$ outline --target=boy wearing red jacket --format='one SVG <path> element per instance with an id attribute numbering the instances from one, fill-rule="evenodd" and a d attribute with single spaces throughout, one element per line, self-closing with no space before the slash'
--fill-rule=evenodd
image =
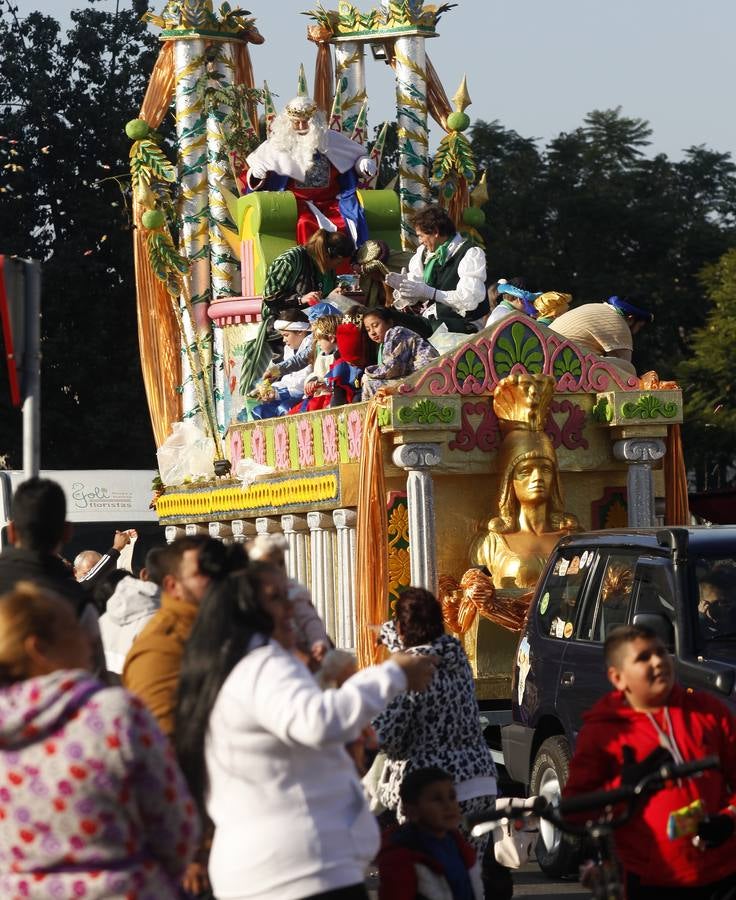
<path id="1" fill-rule="evenodd" d="M 736 727 L 729 709 L 709 693 L 688 691 L 675 684 L 673 663 L 666 649 L 653 630 L 638 626 L 623 626 L 614 630 L 605 642 L 605 657 L 614 691 L 600 699 L 584 717 L 564 794 L 565 798 L 635 782 L 658 767 L 651 762 L 666 751 L 678 762 L 691 761 L 716 753 L 721 761 L 721 769 L 707 771 L 697 779 L 687 778 L 672 783 L 640 804 L 629 822 L 615 831 L 616 848 L 626 873 L 627 900 L 724 900 L 736 897 L 736 792 Z"/>
<path id="2" fill-rule="evenodd" d="M 459 832 L 461 813 L 452 777 L 438 767 L 428 767 L 408 773 L 401 784 L 400 795 L 408 823 L 387 833 L 377 859 L 380 879 L 378 900 L 426 900 L 437 897 L 455 900 L 483 900 L 484 893 L 475 851 Z"/>

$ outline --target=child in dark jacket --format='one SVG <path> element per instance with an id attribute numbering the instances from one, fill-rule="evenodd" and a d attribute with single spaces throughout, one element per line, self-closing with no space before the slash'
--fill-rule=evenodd
<path id="1" fill-rule="evenodd" d="M 380 878 L 379 900 L 480 900 L 484 897 L 480 871 L 475 852 L 458 831 L 461 814 L 451 776 L 436 766 L 412 771 L 403 780 L 400 793 L 408 823 L 387 833 L 377 860 Z"/>
<path id="2" fill-rule="evenodd" d="M 730 710 L 709 693 L 686 691 L 675 683 L 672 659 L 654 631 L 638 626 L 623 626 L 614 630 L 606 640 L 605 651 L 609 678 L 615 690 L 599 700 L 584 717 L 564 794 L 565 798 L 587 792 L 618 787 L 622 783 L 635 783 L 658 767 L 664 753 L 678 762 L 697 760 L 714 753 L 721 759 L 721 769 L 706 771 L 699 779 L 687 778 L 669 784 L 642 804 L 629 822 L 615 831 L 616 848 L 626 873 L 627 900 L 718 900 L 736 895 L 736 792 L 736 726 Z"/>

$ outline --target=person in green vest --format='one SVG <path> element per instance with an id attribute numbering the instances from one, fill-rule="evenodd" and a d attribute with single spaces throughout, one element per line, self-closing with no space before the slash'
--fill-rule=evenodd
<path id="1" fill-rule="evenodd" d="M 407 273 L 388 273 L 386 282 L 394 291 L 394 308 L 419 315 L 430 322 L 433 331 L 444 323 L 449 331 L 470 334 L 481 329 L 490 310 L 486 292 L 486 262 L 484 250 L 458 232 L 454 222 L 445 210 L 437 206 L 430 206 L 421 210 L 413 217 L 412 224 L 419 242 L 419 247 L 410 260 Z"/>

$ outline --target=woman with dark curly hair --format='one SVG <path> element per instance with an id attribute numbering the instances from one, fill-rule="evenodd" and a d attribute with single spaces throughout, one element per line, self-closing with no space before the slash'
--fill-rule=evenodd
<path id="1" fill-rule="evenodd" d="M 452 776 L 463 815 L 485 809 L 494 801 L 497 791 L 495 766 L 481 729 L 480 716 L 471 668 L 461 644 L 454 636 L 445 634 L 441 606 L 433 594 L 423 588 L 409 587 L 400 595 L 395 608 L 395 619 L 383 625 L 380 639 L 392 652 L 401 650 L 410 654 L 435 656 L 439 661 L 428 689 L 422 693 L 409 691 L 395 698 L 373 722 L 386 761 L 376 791 L 378 801 L 389 810 L 395 811 L 398 821 L 403 824 L 406 820 L 399 792 L 406 773 L 429 767 L 439 767 Z M 477 839 L 464 831 L 465 836 L 474 847 L 481 862 L 486 895 L 501 900 L 513 894 L 510 872 L 495 862 L 492 846 L 487 854 L 489 835 Z"/>
<path id="2" fill-rule="evenodd" d="M 396 604 L 396 619 L 383 625 L 381 639 L 391 651 L 400 650 L 419 655 L 434 655 L 440 659 L 428 690 L 422 693 L 408 692 L 395 698 L 373 722 L 387 760 L 378 789 L 378 798 L 385 807 L 395 811 L 400 822 L 404 822 L 404 814 L 398 792 L 405 774 L 416 769 L 438 766 L 454 777 L 463 813 L 487 806 L 496 796 L 496 770 L 488 747 L 483 737 L 471 668 L 461 644 L 455 637 L 445 634 L 441 606 L 432 593 L 421 588 L 410 587 L 401 594 Z"/>

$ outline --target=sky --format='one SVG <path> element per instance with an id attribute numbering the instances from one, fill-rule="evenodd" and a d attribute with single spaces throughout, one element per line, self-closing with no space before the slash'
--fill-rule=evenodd
<path id="1" fill-rule="evenodd" d="M 559 0 L 458 0 L 458 6 L 443 15 L 438 28 L 440 37 L 427 42 L 427 51 L 450 98 L 466 74 L 472 103 L 467 111 L 471 119 L 498 120 L 503 126 L 545 143 L 561 132 L 576 129 L 590 110 L 621 106 L 624 115 L 648 120 L 654 132 L 649 153 L 666 153 L 671 159 L 680 159 L 685 148 L 698 144 L 736 155 L 736 117 L 733 113 L 733 40 L 736 33 L 736 2 L 730 0 Z M 254 16 L 267 43 L 250 49 L 257 83 L 267 80 L 277 97 L 277 110 L 295 94 L 298 63 L 303 60 L 311 86 L 316 49 L 304 35 L 310 20 L 298 13 L 316 6 L 316 0 L 242 0 Z M 394 86 L 391 70 L 383 63 L 373 61 L 368 51 L 366 66 L 370 126 L 394 117 Z M 67 24 L 70 9 L 84 7 L 84 0 L 46 0 L 42 7 L 33 0 L 14 0 L 22 15 L 38 8 Z M 379 1 L 356 0 L 355 6 L 365 12 Z M 116 0 L 98 0 L 95 8 L 114 9 Z M 166 0 L 153 0 L 152 8 L 159 13 Z M 337 0 L 323 0 L 327 8 L 337 8 Z M 434 129 L 431 146 L 442 136 Z"/>

